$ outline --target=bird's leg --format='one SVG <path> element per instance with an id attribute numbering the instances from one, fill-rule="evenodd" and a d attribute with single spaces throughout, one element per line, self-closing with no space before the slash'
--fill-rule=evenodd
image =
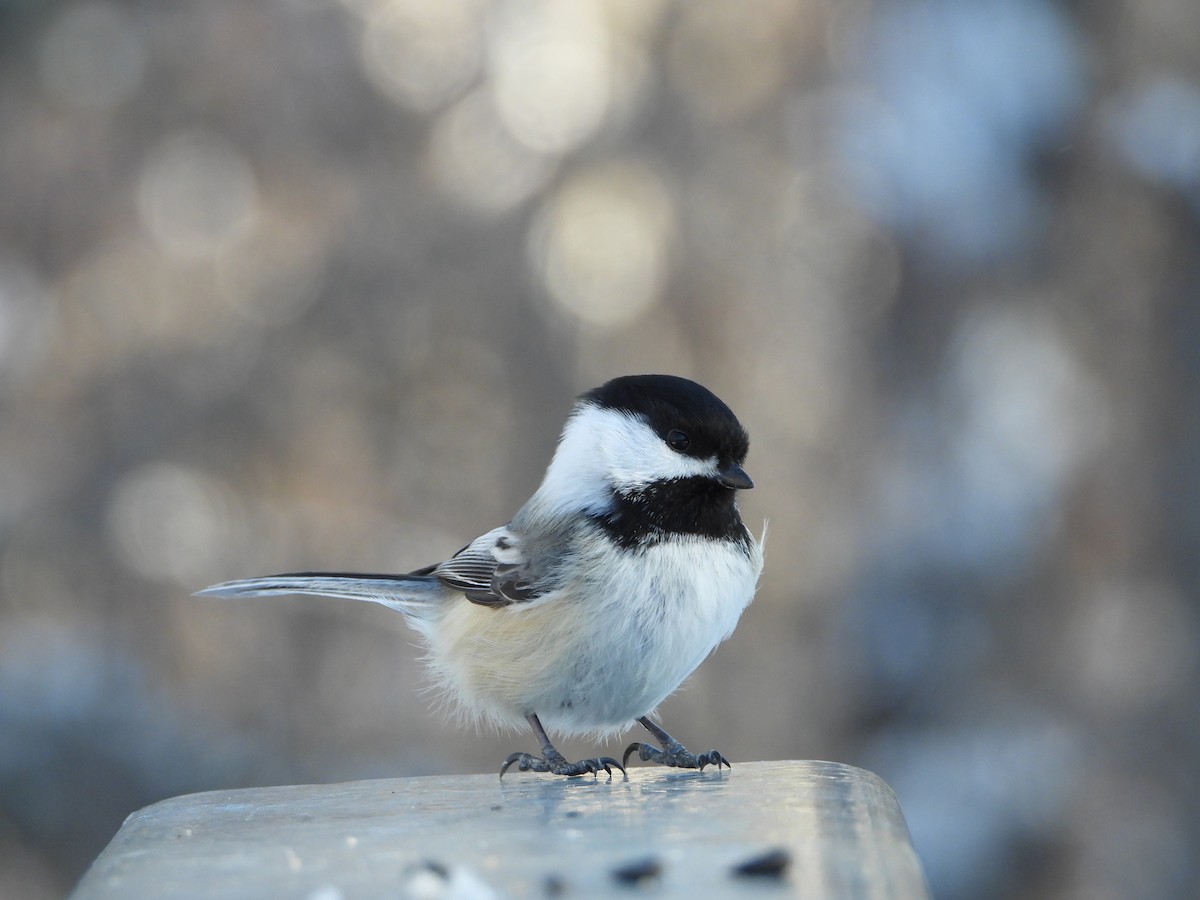
<path id="1" fill-rule="evenodd" d="M 512 753 L 505 761 L 500 770 L 500 778 L 515 763 L 519 771 L 547 772 L 567 776 L 577 776 L 590 773 L 596 776 L 600 770 L 606 771 L 611 779 L 613 769 L 619 769 L 625 776 L 625 769 L 622 763 L 608 757 L 599 757 L 571 763 L 554 747 L 536 714 L 531 714 L 526 717 L 542 746 L 542 757 L 522 752 Z"/>
<path id="2" fill-rule="evenodd" d="M 645 743 L 635 742 L 626 749 L 622 762 L 627 765 L 630 756 L 637 750 L 640 759 L 671 767 L 704 769 L 709 764 L 731 768 L 731 764 L 719 751 L 714 749 L 698 755 L 690 752 L 679 742 L 648 717 L 644 716 L 637 719 L 660 744 L 662 749 L 657 748 Z"/>

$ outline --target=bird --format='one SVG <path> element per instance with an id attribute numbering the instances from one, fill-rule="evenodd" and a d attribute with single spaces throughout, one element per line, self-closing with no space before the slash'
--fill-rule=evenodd
<path id="1" fill-rule="evenodd" d="M 749 435 L 730 408 L 708 389 L 681 376 L 653 374 L 619 376 L 577 397 L 539 487 L 508 523 L 482 534 L 446 560 L 401 574 L 299 572 L 224 582 L 198 591 L 197 596 L 242 597 L 301 594 L 371 601 L 401 612 L 422 641 L 434 684 L 475 724 L 532 730 L 541 753 L 513 752 L 502 762 L 500 776 L 510 769 L 571 777 L 625 770 L 633 753 L 642 761 L 683 769 L 733 768 L 718 749 L 694 754 L 657 724 L 656 708 L 729 636 L 752 599 L 762 570 L 764 533 L 756 539 L 742 522 L 736 496 L 755 485 L 745 469 Z M 641 724 L 658 745 L 635 740 L 619 760 L 604 756 L 569 762 L 548 736 L 603 738 L 635 726 Z"/>

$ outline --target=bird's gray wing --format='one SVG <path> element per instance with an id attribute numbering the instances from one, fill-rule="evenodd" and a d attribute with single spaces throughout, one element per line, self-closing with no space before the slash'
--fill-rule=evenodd
<path id="1" fill-rule="evenodd" d="M 431 574 L 448 586 L 463 592 L 470 601 L 487 606 L 497 607 L 529 602 L 552 590 L 553 586 L 534 579 L 528 559 L 522 549 L 521 537 L 508 526 L 502 526 L 477 538 L 443 563 L 420 570 L 414 574 Z"/>

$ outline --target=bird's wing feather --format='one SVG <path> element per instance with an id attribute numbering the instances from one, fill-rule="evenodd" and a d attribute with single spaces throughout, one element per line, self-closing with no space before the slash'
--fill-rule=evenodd
<path id="1" fill-rule="evenodd" d="M 474 603 L 496 607 L 532 601 L 550 590 L 548 586 L 535 584 L 531 576 L 527 559 L 521 548 L 521 537 L 508 526 L 502 526 L 477 538 L 445 562 L 426 570 L 418 570 L 423 574 L 427 572 L 437 577 L 443 584 L 461 591 Z"/>
<path id="2" fill-rule="evenodd" d="M 235 598 L 298 594 L 348 598 L 378 603 L 402 612 L 417 615 L 435 605 L 445 596 L 445 591 L 436 579 L 414 573 L 406 575 L 321 572 L 303 572 L 245 579 L 213 585 L 195 593 L 198 595 Z"/>

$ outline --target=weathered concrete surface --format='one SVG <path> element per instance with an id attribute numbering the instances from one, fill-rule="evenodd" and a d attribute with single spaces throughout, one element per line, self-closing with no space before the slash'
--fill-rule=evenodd
<path id="1" fill-rule="evenodd" d="M 501 782 L 496 775 L 428 777 L 222 791 L 173 798 L 133 814 L 76 888 L 75 900 L 107 898 L 286 897 L 330 900 L 378 897 L 571 897 L 647 891 L 656 897 L 795 896 L 818 898 L 927 898 L 929 893 L 894 794 L 877 776 L 860 769 L 826 761 L 738 763 L 732 772 L 683 772 L 652 767 L 632 768 L 628 779 L 571 779 L 511 772 Z M 777 850 L 765 868 L 785 866 L 777 875 L 736 875 L 736 866 Z"/>

